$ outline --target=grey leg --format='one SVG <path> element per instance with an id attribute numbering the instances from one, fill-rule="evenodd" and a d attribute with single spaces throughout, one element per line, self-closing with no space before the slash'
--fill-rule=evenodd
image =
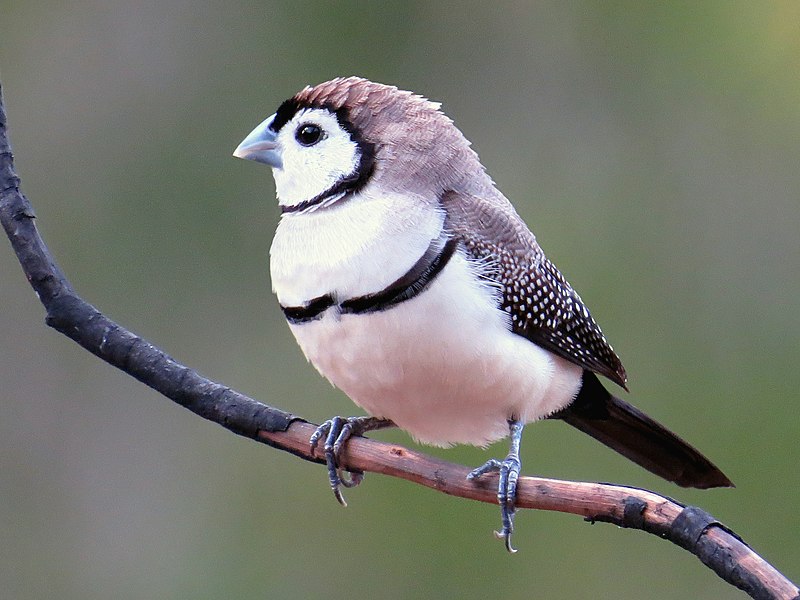
<path id="1" fill-rule="evenodd" d="M 316 449 L 321 439 L 325 437 L 324 451 L 327 467 L 329 480 L 333 493 L 341 505 L 348 506 L 339 487 L 354 487 L 362 481 L 364 473 L 360 472 L 349 472 L 349 477 L 343 477 L 338 466 L 339 458 L 343 447 L 347 440 L 354 435 L 360 435 L 372 430 L 394 426 L 391 420 L 374 417 L 353 417 L 345 418 L 337 416 L 322 423 L 310 438 L 310 445 L 312 452 Z"/>
<path id="2" fill-rule="evenodd" d="M 521 421 L 509 420 L 510 436 L 510 448 L 508 456 L 502 461 L 495 459 L 491 459 L 481 466 L 470 472 L 467 477 L 471 481 L 486 473 L 493 472 L 499 472 L 499 481 L 497 497 L 501 510 L 501 517 L 502 529 L 495 533 L 499 538 L 504 539 L 506 548 L 510 552 L 516 552 L 511 543 L 511 538 L 515 513 L 515 504 L 517 483 L 521 467 L 519 452 L 522 433 L 524 425 Z"/>

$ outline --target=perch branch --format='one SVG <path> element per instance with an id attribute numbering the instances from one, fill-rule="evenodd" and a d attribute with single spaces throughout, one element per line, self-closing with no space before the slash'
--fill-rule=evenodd
<path id="1" fill-rule="evenodd" d="M 38 232 L 32 207 L 20 190 L 20 180 L 14 170 L 13 157 L 7 134 L 7 120 L 0 86 L 0 219 L 24 272 L 46 311 L 46 323 L 104 360 L 200 416 L 237 433 L 314 462 L 325 462 L 321 455 L 310 450 L 308 441 L 315 426 L 289 413 L 261 403 L 202 376 L 111 320 L 77 295 L 53 259 Z M 744 543 L 740 537 L 699 508 L 688 507 L 646 490 L 606 484 L 575 482 L 529 477 L 519 479 L 516 506 L 577 514 L 592 522 L 605 522 L 646 531 L 669 540 L 690 551 L 726 581 L 758 599 L 800 600 L 800 590 Z M 364 438 L 353 438 L 344 449 L 341 464 L 350 470 L 375 472 L 405 479 L 452 495 L 496 504 L 496 483 L 491 476 L 472 481 L 465 479 L 469 469 L 403 447 Z"/>

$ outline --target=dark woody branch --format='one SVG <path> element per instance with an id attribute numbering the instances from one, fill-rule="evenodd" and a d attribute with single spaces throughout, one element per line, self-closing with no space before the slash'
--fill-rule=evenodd
<path id="1" fill-rule="evenodd" d="M 114 322 L 78 296 L 56 264 L 36 228 L 33 208 L 21 192 L 7 133 L 7 121 L 0 88 L 0 219 L 24 272 L 46 311 L 46 323 L 104 360 L 200 416 L 234 432 L 314 462 L 325 462 L 322 456 L 309 449 L 309 439 L 316 427 L 296 416 L 261 403 L 206 378 L 171 358 L 166 353 Z M 524 476 L 519 482 L 516 506 L 573 513 L 591 522 L 608 522 L 624 527 L 643 530 L 669 540 L 690 551 L 725 580 L 756 598 L 800 599 L 800 590 L 747 546 L 737 535 L 699 508 L 683 506 L 674 501 L 645 490 L 605 484 L 562 481 Z M 341 465 L 353 471 L 375 472 L 405 479 L 452 495 L 492 503 L 497 503 L 495 477 L 466 480 L 469 468 L 449 463 L 403 447 L 364 438 L 353 438 L 342 453 Z"/>

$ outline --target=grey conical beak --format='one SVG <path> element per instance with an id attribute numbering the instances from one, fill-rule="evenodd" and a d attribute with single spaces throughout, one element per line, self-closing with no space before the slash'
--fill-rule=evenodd
<path id="1" fill-rule="evenodd" d="M 281 155 L 276 142 L 276 134 L 270 127 L 275 115 L 272 115 L 256 127 L 239 145 L 233 153 L 233 156 L 244 159 L 251 160 L 269 165 L 274 168 L 282 168 L 282 162 Z"/>

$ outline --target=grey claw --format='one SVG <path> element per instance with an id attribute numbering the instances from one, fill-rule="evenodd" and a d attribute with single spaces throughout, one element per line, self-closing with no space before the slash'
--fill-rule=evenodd
<path id="1" fill-rule="evenodd" d="M 514 528 L 514 519 L 516 511 L 515 504 L 518 480 L 521 468 L 521 463 L 519 457 L 519 442 L 522 430 L 522 424 L 517 421 L 509 422 L 512 440 L 511 451 L 505 460 L 491 459 L 479 467 L 471 471 L 467 476 L 467 480 L 473 480 L 489 472 L 499 472 L 497 498 L 501 511 L 501 531 L 495 531 L 496 537 L 504 540 L 507 551 L 514 554 L 517 550 L 512 545 L 511 538 Z"/>
<path id="2" fill-rule="evenodd" d="M 502 463 L 497 459 L 489 459 L 485 464 L 479 467 L 472 470 L 467 476 L 467 480 L 473 480 L 489 472 L 496 472 L 500 470 Z"/>
<path id="3" fill-rule="evenodd" d="M 330 419 L 321 424 L 310 437 L 309 442 L 312 453 L 316 451 L 321 440 L 325 438 L 323 449 L 331 488 L 338 502 L 344 506 L 348 506 L 341 492 L 341 487 L 350 488 L 359 485 L 363 479 L 364 473 L 357 471 L 341 471 L 338 465 L 340 456 L 346 442 L 354 435 L 359 435 L 367 431 L 392 426 L 391 421 L 384 419 L 372 417 L 357 417 L 343 418 L 338 416 Z"/>
<path id="4" fill-rule="evenodd" d="M 352 487 L 343 481 L 339 474 L 338 463 L 338 456 L 342 446 L 343 441 L 341 438 L 344 420 L 340 417 L 334 417 L 321 424 L 314 432 L 309 440 L 310 448 L 312 452 L 316 451 L 322 438 L 326 438 L 323 448 L 328 474 L 330 486 L 336 499 L 342 506 L 346 507 L 347 503 L 342 494 L 340 487 L 343 485 L 346 487 Z"/>

